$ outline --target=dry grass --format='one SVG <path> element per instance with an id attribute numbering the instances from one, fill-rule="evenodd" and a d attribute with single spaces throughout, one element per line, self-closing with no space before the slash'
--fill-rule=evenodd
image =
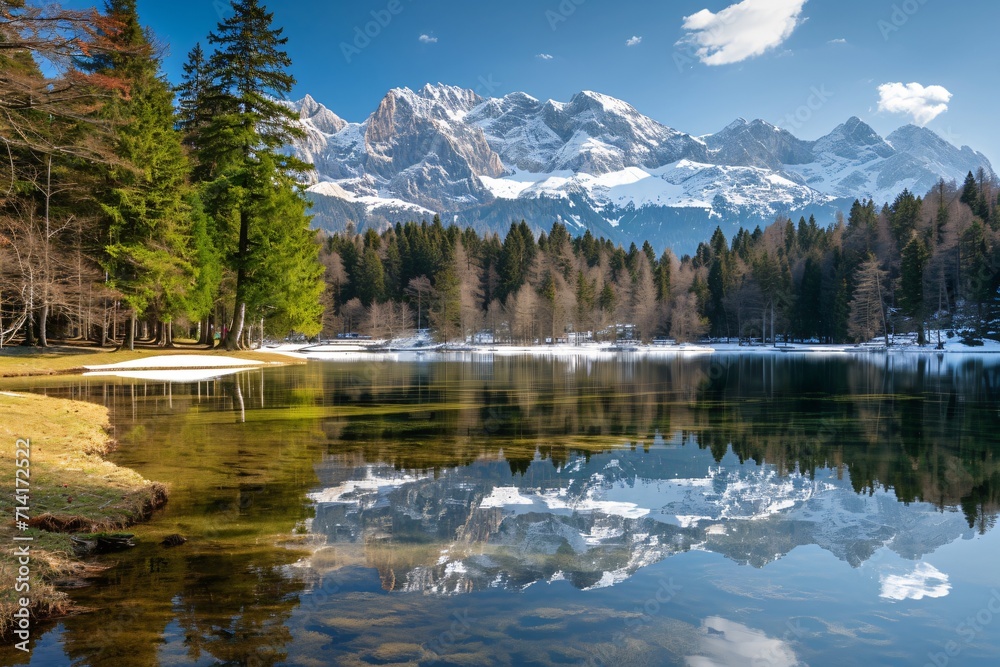
<path id="1" fill-rule="evenodd" d="M 203 347 L 182 345 L 174 348 L 143 348 L 132 351 L 123 350 L 116 352 L 106 348 L 75 346 L 57 346 L 43 349 L 35 348 L 7 347 L 0 351 L 0 377 L 19 377 L 39 375 L 51 375 L 83 372 L 85 366 L 111 364 L 154 356 L 182 354 L 187 355 L 195 354 L 211 357 L 232 357 L 253 361 L 260 361 L 275 365 L 297 363 L 293 358 L 264 352 L 248 351 L 228 352 L 224 350 L 208 350 Z"/>
<path id="2" fill-rule="evenodd" d="M 13 560 L 15 449 L 17 438 L 30 439 L 30 529 L 19 534 L 31 537 L 31 589 L 32 613 L 37 619 L 70 612 L 68 597 L 53 586 L 58 582 L 87 576 L 91 569 L 72 558 L 68 536 L 54 533 L 116 530 L 148 518 L 167 499 L 164 485 L 150 482 L 132 470 L 117 466 L 103 458 L 114 445 L 108 433 L 108 412 L 103 406 L 40 396 L 0 392 L 0 479 L 5 489 L 0 495 L 0 594 L 0 634 L 5 634 L 16 609 L 15 581 L 17 566 Z"/>

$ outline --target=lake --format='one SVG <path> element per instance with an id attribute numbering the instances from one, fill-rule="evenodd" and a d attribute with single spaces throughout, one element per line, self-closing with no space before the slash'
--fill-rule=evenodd
<path id="1" fill-rule="evenodd" d="M 371 357 L 251 371 L 199 382 L 96 377 L 10 380 L 2 386 L 108 405 L 120 446 L 110 458 L 172 488 L 169 504 L 136 532 L 138 547 L 100 560 L 117 563 L 92 585 L 69 591 L 77 604 L 95 610 L 40 627 L 30 660 L 4 646 L 2 665 L 583 665 L 995 665 L 1000 663 L 1000 540 L 995 527 L 1000 495 L 1000 357 L 905 354 L 562 358 L 457 354 Z M 187 536 L 188 543 L 170 549 L 159 542 L 172 532 Z"/>

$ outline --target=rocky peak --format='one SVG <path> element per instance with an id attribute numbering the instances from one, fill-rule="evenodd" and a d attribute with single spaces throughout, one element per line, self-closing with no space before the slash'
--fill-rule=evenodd
<path id="1" fill-rule="evenodd" d="M 829 153 L 844 158 L 853 160 L 864 159 L 865 155 L 875 158 L 887 158 L 893 155 L 895 151 L 876 131 L 856 116 L 852 116 L 846 122 L 839 125 L 829 134 L 817 140 L 813 150 L 819 153 Z"/>
<path id="2" fill-rule="evenodd" d="M 812 161 L 812 152 L 809 143 L 798 139 L 789 132 L 763 120 L 757 119 L 749 122 L 743 118 L 739 118 L 717 133 L 704 138 L 711 151 L 710 157 L 714 163 L 721 164 L 779 169 L 786 164 L 800 164 Z"/>
<path id="3" fill-rule="evenodd" d="M 342 119 L 323 105 L 317 102 L 314 98 L 307 94 L 303 99 L 298 102 L 300 120 L 311 121 L 315 128 L 327 134 L 335 134 L 343 129 L 348 123 Z"/>

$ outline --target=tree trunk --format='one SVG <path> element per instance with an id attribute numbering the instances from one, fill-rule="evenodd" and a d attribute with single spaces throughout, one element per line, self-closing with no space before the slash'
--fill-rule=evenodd
<path id="1" fill-rule="evenodd" d="M 131 312 L 128 317 L 124 334 L 124 338 L 122 343 L 117 350 L 126 349 L 133 352 L 135 343 L 137 324 L 135 312 Z"/>
<path id="2" fill-rule="evenodd" d="M 245 315 L 246 305 L 242 302 L 238 302 L 231 327 L 229 331 L 225 343 L 226 350 L 232 351 L 241 349 L 241 342 L 245 320 Z"/>
<path id="3" fill-rule="evenodd" d="M 47 302 L 42 305 L 38 326 L 39 331 L 38 344 L 42 347 L 48 347 L 47 334 L 47 322 L 49 311 L 49 306 Z"/>
<path id="4" fill-rule="evenodd" d="M 106 308 L 103 313 L 102 322 L 100 328 L 100 345 L 102 348 L 108 346 L 109 342 L 109 336 L 110 320 L 108 311 Z"/>
<path id="5" fill-rule="evenodd" d="M 774 302 L 772 300 L 770 307 L 770 324 L 771 342 L 773 347 L 776 343 L 775 326 L 774 320 L 775 320 Z"/>
<path id="6" fill-rule="evenodd" d="M 236 310 L 234 314 L 233 324 L 229 332 L 226 343 L 226 349 L 231 351 L 239 348 L 245 322 L 246 310 L 246 265 L 248 261 L 249 247 L 249 216 L 244 209 L 240 215 L 240 232 L 238 265 L 236 287 Z"/>
<path id="7" fill-rule="evenodd" d="M 36 343 L 35 336 L 35 326 L 33 310 L 29 307 L 27 310 L 24 325 L 25 336 L 22 345 L 29 347 L 33 347 Z"/>
<path id="8" fill-rule="evenodd" d="M 219 335 L 219 340 L 217 344 L 214 341 L 214 332 L 212 339 L 214 349 L 221 349 L 225 347 L 228 339 L 228 332 L 227 323 L 231 323 L 225 306 L 219 306 L 216 313 L 215 329 Z"/>

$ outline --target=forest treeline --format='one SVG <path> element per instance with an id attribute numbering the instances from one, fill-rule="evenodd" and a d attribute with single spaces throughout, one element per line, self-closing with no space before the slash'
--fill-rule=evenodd
<path id="1" fill-rule="evenodd" d="M 292 110 L 280 101 L 294 85 L 282 32 L 256 0 L 236 0 L 230 13 L 207 38 L 208 50 L 196 47 L 189 56 L 182 84 L 175 89 L 161 72 L 161 48 L 140 22 L 135 0 L 108 0 L 103 10 L 71 11 L 52 4 L 0 0 L 0 138 L 4 147 L 0 173 L 0 342 L 46 346 L 51 336 L 133 347 L 136 335 L 170 346 L 177 325 L 208 343 L 221 333 L 218 344 L 234 350 L 270 333 L 294 331 L 319 334 L 323 272 L 302 186 L 311 167 L 289 156 L 283 148 L 303 133 Z"/>
<path id="2" fill-rule="evenodd" d="M 925 340 L 925 331 L 946 331 L 972 342 L 996 333 L 997 291 L 1000 286 L 1000 213 L 993 175 L 969 173 L 962 186 L 942 181 L 922 198 L 904 189 L 891 204 L 877 205 L 872 200 L 855 201 L 848 214 L 822 227 L 813 217 L 796 221 L 781 217 L 764 229 L 740 229 L 728 240 L 720 228 L 692 254 L 678 258 L 669 250 L 659 253 L 647 243 L 627 249 L 587 232 L 574 238 L 560 222 L 536 238 L 525 221 L 512 225 L 504 237 L 444 226 L 439 221 L 399 224 L 382 232 L 334 234 L 325 240 L 321 258 L 327 269 L 325 332 L 356 331 L 389 338 L 417 324 L 434 330 L 442 340 L 488 339 L 523 343 L 625 338 L 647 341 L 663 336 L 686 342 L 708 336 L 716 338 L 830 342 L 867 341 L 907 332 Z"/>
<path id="3" fill-rule="evenodd" d="M 942 181 L 929 193 L 902 192 L 890 205 L 861 200 L 834 221 L 779 219 L 765 229 L 740 230 L 728 240 L 720 228 L 692 255 L 679 257 L 646 244 L 624 248 L 589 233 L 574 237 L 559 221 L 539 236 L 522 220 L 502 236 L 425 221 L 357 233 L 322 234 L 312 230 L 304 186 L 312 169 L 285 148 L 304 134 L 292 105 L 283 102 L 294 86 L 282 31 L 257 0 L 235 0 L 228 16 L 188 56 L 182 81 L 174 87 L 161 72 L 161 47 L 142 25 L 133 0 L 108 0 L 103 11 L 69 11 L 56 5 L 0 0 L 0 136 L 5 154 L 0 161 L 0 344 L 43 345 L 53 337 L 132 347 L 137 338 L 170 346 L 175 336 L 235 349 L 294 332 L 310 337 L 355 332 L 390 338 L 426 327 L 440 339 L 522 342 L 710 337 L 767 340 L 865 341 L 902 332 L 952 331 L 970 341 L 996 334 L 996 301 L 1000 280 L 998 188 L 991 173 L 969 174 L 962 185 Z"/>

